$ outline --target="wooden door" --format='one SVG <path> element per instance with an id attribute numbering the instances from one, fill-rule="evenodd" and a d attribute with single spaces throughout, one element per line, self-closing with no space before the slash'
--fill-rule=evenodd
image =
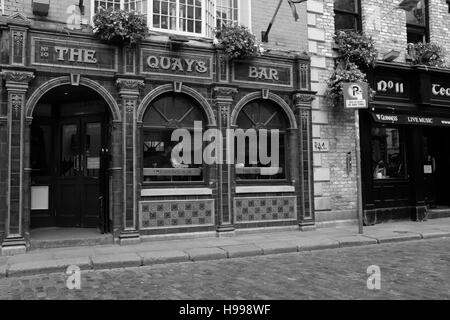
<path id="1" fill-rule="evenodd" d="M 101 153 L 103 146 L 104 137 L 102 133 L 102 118 L 94 116 L 78 116 L 61 120 L 59 127 L 58 173 L 56 178 L 57 184 L 56 226 L 60 227 L 70 227 L 93 228 L 100 226 L 100 211 L 101 207 L 100 202 L 104 193 L 100 179 L 102 170 L 101 165 Z"/>

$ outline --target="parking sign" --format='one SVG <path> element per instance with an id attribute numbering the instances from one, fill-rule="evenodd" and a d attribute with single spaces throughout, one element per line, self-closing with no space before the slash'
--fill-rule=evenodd
<path id="1" fill-rule="evenodd" d="M 344 102 L 345 108 L 350 109 L 364 109 L 368 108 L 368 84 L 364 82 L 356 82 L 352 83 L 343 83 L 343 90 Z"/>

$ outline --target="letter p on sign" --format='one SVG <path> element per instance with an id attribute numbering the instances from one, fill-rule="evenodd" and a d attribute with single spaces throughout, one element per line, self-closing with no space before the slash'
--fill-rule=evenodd
<path id="1" fill-rule="evenodd" d="M 368 273 L 369 277 L 367 280 L 367 288 L 370 290 L 380 290 L 381 288 L 381 271 L 379 266 L 374 265 L 367 267 L 367 275 Z"/>

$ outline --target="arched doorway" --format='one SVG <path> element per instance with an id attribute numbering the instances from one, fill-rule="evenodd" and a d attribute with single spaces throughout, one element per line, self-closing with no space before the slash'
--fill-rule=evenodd
<path id="1" fill-rule="evenodd" d="M 30 221 L 30 228 L 57 227 L 98 228 L 103 232 L 109 231 L 108 206 L 108 176 L 110 140 L 109 124 L 111 117 L 108 106 L 103 97 L 93 90 L 84 86 L 60 85 L 46 92 L 39 100 L 33 110 L 30 131 L 31 204 Z"/>

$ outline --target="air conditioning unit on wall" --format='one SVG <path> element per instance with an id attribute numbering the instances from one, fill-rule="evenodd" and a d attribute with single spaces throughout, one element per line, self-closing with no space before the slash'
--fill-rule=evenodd
<path id="1" fill-rule="evenodd" d="M 50 1 L 51 0 L 32 0 L 32 7 L 33 13 L 34 15 L 43 16 L 47 16 L 49 11 Z"/>

